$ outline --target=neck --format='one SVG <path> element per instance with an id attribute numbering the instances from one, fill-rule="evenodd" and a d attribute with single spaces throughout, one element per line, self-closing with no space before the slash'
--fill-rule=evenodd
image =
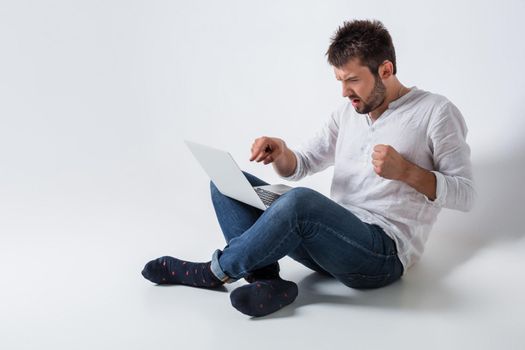
<path id="1" fill-rule="evenodd" d="M 369 116 L 372 120 L 374 122 L 385 112 L 389 104 L 394 101 L 401 97 L 410 91 L 410 89 L 404 86 L 397 80 L 393 81 L 390 87 L 387 86 L 385 98 L 382 104 L 375 109 L 369 113 Z"/>

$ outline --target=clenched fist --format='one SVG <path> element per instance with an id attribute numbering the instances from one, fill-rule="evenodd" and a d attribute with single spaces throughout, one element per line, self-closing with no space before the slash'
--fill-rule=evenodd
<path id="1" fill-rule="evenodd" d="M 380 176 L 387 179 L 403 181 L 405 179 L 410 166 L 410 163 L 397 152 L 392 146 L 379 144 L 374 147 L 372 157 L 372 163 L 374 166 L 374 171 Z"/>

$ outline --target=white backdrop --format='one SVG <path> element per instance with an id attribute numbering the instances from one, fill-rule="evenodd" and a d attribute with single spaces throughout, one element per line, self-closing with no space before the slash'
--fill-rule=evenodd
<path id="1" fill-rule="evenodd" d="M 517 213 L 513 200 L 499 195 L 498 184 L 504 182 L 509 195 L 523 186 L 518 176 L 510 184 L 504 174 L 513 173 L 512 166 L 525 160 L 525 118 L 522 106 L 525 95 L 525 48 L 523 44 L 525 1 L 512 1 L 250 1 L 12 1 L 0 0 L 0 235 L 3 247 L 1 271 L 16 281 L 20 273 L 13 264 L 16 259 L 56 247 L 54 260 L 41 259 L 37 263 L 49 272 L 62 262 L 80 257 L 91 258 L 119 253 L 103 247 L 105 238 L 117 240 L 123 249 L 136 252 L 135 271 L 144 258 L 171 252 L 205 260 L 222 241 L 209 199 L 208 179 L 183 143 L 185 138 L 229 150 L 242 168 L 270 182 L 280 181 L 270 166 L 248 162 L 252 140 L 262 135 L 281 137 L 293 148 L 312 135 L 335 108 L 345 101 L 325 56 L 330 37 L 343 21 L 356 18 L 379 18 L 391 32 L 397 52 L 398 76 L 402 83 L 448 96 L 461 110 L 470 129 L 468 139 L 476 168 L 494 170 L 484 182 L 499 201 L 489 208 L 504 206 Z M 328 195 L 332 169 L 300 182 Z M 83 251 L 84 243 L 100 241 L 98 252 Z M 40 286 L 51 282 L 43 276 L 30 277 Z M 19 292 L 2 290 L 4 301 Z M 0 312 L 14 311 L 4 304 Z"/>
<path id="2" fill-rule="evenodd" d="M 338 104 L 343 102 L 340 87 L 324 57 L 330 37 L 343 21 L 352 18 L 376 18 L 382 20 L 392 34 L 397 51 L 400 80 L 408 86 L 415 86 L 448 96 L 462 110 L 470 130 L 469 139 L 475 161 L 484 161 L 522 150 L 521 134 L 525 125 L 520 103 L 524 95 L 525 75 L 519 65 L 525 58 L 523 41 L 525 4 L 521 1 L 492 2 L 344 1 L 289 1 L 269 3 L 247 1 L 2 1 L 0 6 L 0 36 L 2 45 L 0 59 L 0 93 L 2 185 L 19 185 L 48 193 L 76 191 L 79 180 L 88 182 L 90 194 L 113 179 L 131 186 L 148 187 L 147 194 L 157 187 L 172 188 L 177 183 L 205 179 L 183 144 L 183 138 L 198 140 L 230 150 L 241 166 L 271 180 L 275 179 L 270 167 L 254 166 L 247 161 L 252 140 L 261 135 L 281 136 L 292 147 L 311 135 Z"/>
<path id="3" fill-rule="evenodd" d="M 242 168 L 270 182 L 279 181 L 271 167 L 249 162 L 250 146 L 254 138 L 264 135 L 281 137 L 293 148 L 315 132 L 332 110 L 345 101 L 324 54 L 329 44 L 329 38 L 343 21 L 354 18 L 376 18 L 382 20 L 390 31 L 396 45 L 400 80 L 405 84 L 443 94 L 453 101 L 463 113 L 470 130 L 468 138 L 475 163 L 490 163 L 502 158 L 525 159 L 522 137 L 525 125 L 521 104 L 525 93 L 525 74 L 519 64 L 525 61 L 525 48 L 523 44 L 525 2 L 386 1 L 355 2 L 347 1 L 289 1 L 269 3 L 245 1 L 0 1 L 0 12 L 0 147 L 2 212 L 8 213 L 0 223 L 9 226 L 9 218 L 22 212 L 44 217 L 65 211 L 73 215 L 110 202 L 116 207 L 130 206 L 139 212 L 149 211 L 187 218 L 211 208 L 207 200 L 207 178 L 181 141 L 186 138 L 229 150 Z M 302 182 L 328 195 L 331 175 L 330 169 Z M 186 204 L 194 199 L 199 207 Z"/>

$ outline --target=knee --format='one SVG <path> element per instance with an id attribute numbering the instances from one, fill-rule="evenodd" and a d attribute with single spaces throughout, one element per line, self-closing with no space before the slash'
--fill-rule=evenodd
<path id="1" fill-rule="evenodd" d="M 311 197 L 316 195 L 318 193 L 314 190 L 306 187 L 296 187 L 285 193 L 289 196 L 296 200 L 303 200 L 311 198 Z"/>
<path id="2" fill-rule="evenodd" d="M 283 205 L 297 209 L 303 209 L 308 208 L 311 206 L 315 206 L 315 198 L 320 194 L 312 189 L 304 187 L 296 187 L 289 191 L 284 194 L 282 199 Z"/>

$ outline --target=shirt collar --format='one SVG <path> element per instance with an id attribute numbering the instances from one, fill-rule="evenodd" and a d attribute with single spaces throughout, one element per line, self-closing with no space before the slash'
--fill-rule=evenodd
<path id="1" fill-rule="evenodd" d="M 389 103 L 387 108 L 383 113 L 376 121 L 380 119 L 384 116 L 387 111 L 391 111 L 394 110 L 405 103 L 406 102 L 413 98 L 413 96 L 420 90 L 415 86 L 411 86 L 409 92 L 397 99 Z M 373 123 L 372 120 L 369 115 L 368 113 L 365 115 L 367 123 L 370 127 Z"/>
<path id="2" fill-rule="evenodd" d="M 389 109 L 393 110 L 400 106 L 404 103 L 412 98 L 418 89 L 416 86 L 412 86 L 414 87 L 411 87 L 409 92 L 397 99 L 389 103 L 388 108 Z"/>

